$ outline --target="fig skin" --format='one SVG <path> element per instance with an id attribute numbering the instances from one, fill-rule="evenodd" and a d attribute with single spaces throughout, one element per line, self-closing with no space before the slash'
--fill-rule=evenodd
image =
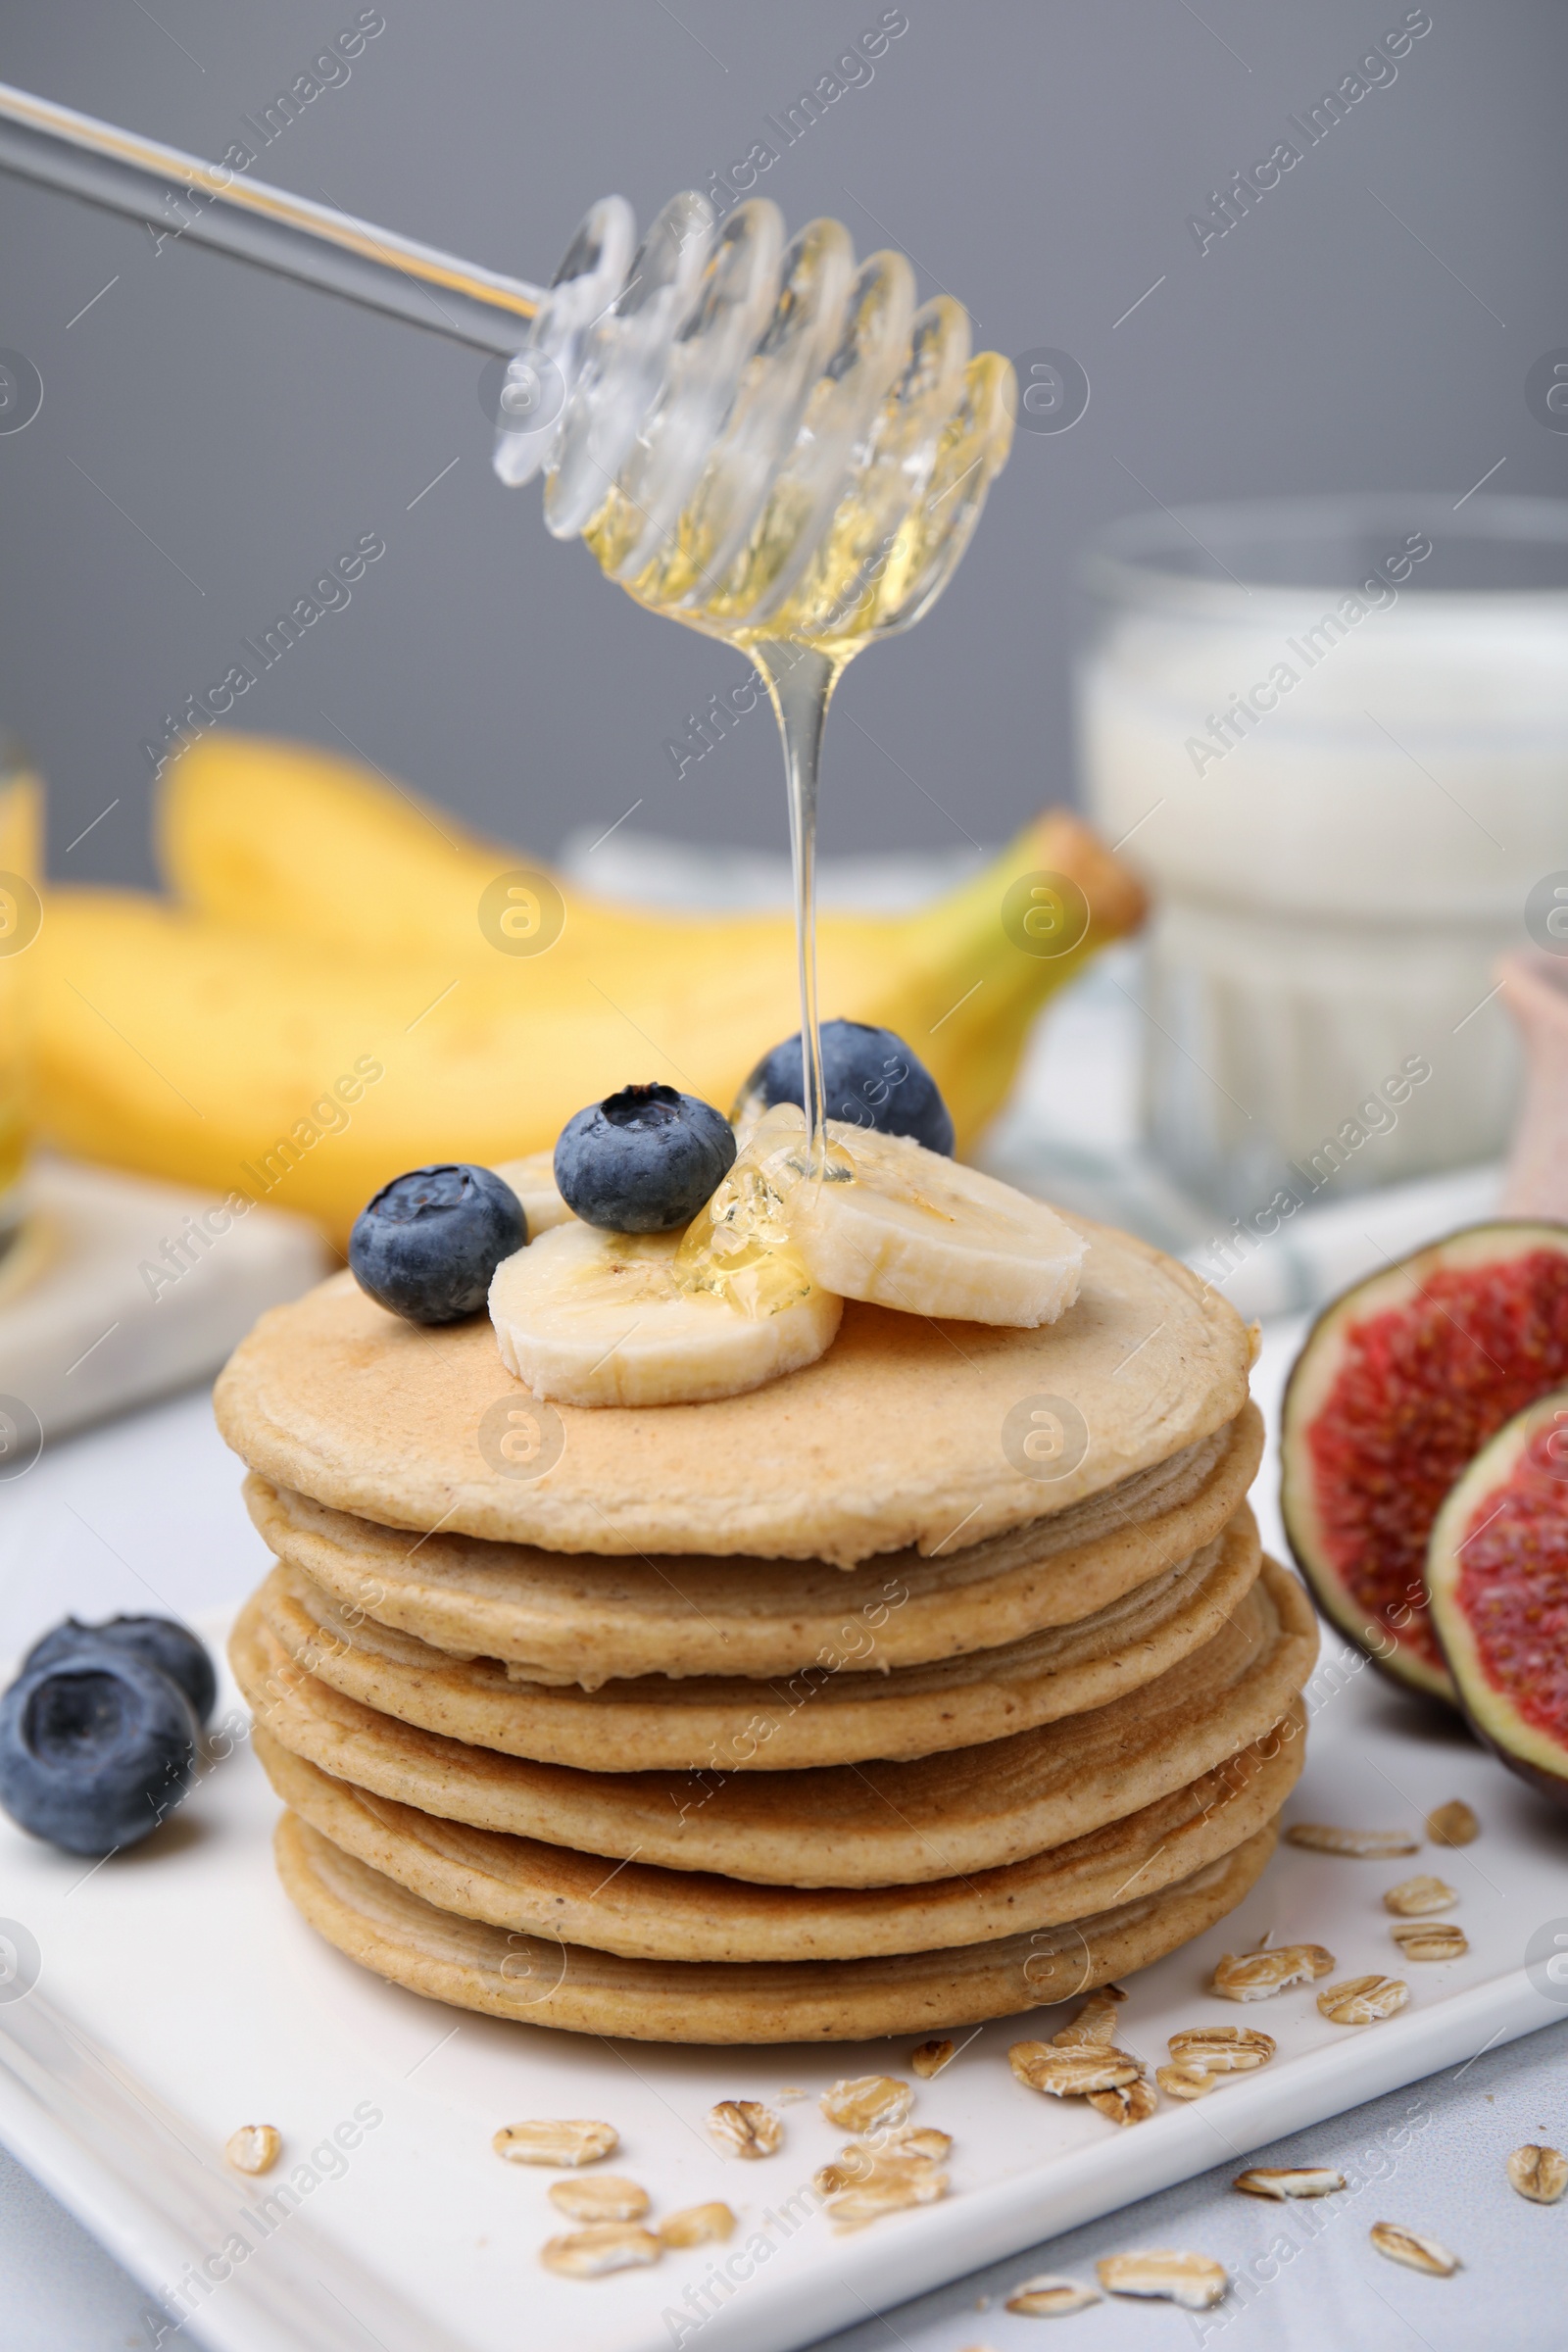
<path id="1" fill-rule="evenodd" d="M 1530 1456 L 1535 1439 L 1554 1422 L 1568 1421 L 1568 1387 L 1550 1391 L 1521 1409 L 1493 1436 L 1456 1482 L 1435 1520 L 1427 1551 L 1432 1627 L 1454 1683 L 1459 1710 L 1476 1740 L 1510 1771 L 1560 1811 L 1568 1812 L 1568 1730 L 1555 1738 L 1563 1768 L 1558 1772 L 1516 1750 L 1510 1739 L 1511 1700 L 1489 1685 L 1479 1651 L 1462 1642 L 1458 1630 L 1468 1624 L 1455 1592 L 1452 1563 L 1487 1506 L 1510 1492 L 1528 1494 L 1532 1483 Z M 1561 1518 L 1568 1528 L 1568 1468 L 1565 1464 Z M 1540 1741 L 1549 1737 L 1532 1725 L 1531 1738 Z M 1544 1494 L 1555 1493 L 1555 1470 Z"/>
<path id="2" fill-rule="evenodd" d="M 1463 1685 L 1454 1676 L 1458 1694 L 1456 1709 L 1466 1727 L 1479 1744 L 1559 1810 L 1568 1813 L 1568 1745 L 1564 1749 L 1564 1771 L 1562 1775 L 1550 1773 L 1533 1762 L 1511 1752 L 1501 1738 L 1490 1728 L 1484 1717 L 1466 1696 Z M 1439 1631 L 1437 1638 L 1451 1676 L 1454 1661 Z"/>
<path id="3" fill-rule="evenodd" d="M 1451 1710 L 1457 1707 L 1457 1693 L 1434 1685 L 1423 1660 L 1412 1665 L 1401 1651 L 1396 1633 L 1386 1649 L 1367 1637 L 1372 1628 L 1363 1613 L 1358 1624 L 1356 1603 L 1348 1590 L 1318 1559 L 1295 1521 L 1291 1482 L 1282 1461 L 1280 1503 L 1283 1526 L 1292 1557 L 1322 1616 L 1395 1688 Z M 1282 1453 L 1290 1436 L 1292 1396 L 1326 1325 L 1345 1310 L 1364 1285 L 1357 1283 L 1329 1302 L 1313 1320 L 1288 1377 L 1281 1403 Z"/>
<path id="4" fill-rule="evenodd" d="M 1392 1682 L 1460 1712 L 1459 1696 L 1434 1626 L 1434 1642 L 1443 1664 L 1436 1666 L 1400 1640 L 1398 1628 L 1380 1623 L 1332 1568 L 1306 1524 L 1314 1509 L 1311 1476 L 1303 1462 L 1311 1428 L 1326 1402 L 1344 1353 L 1341 1336 L 1363 1318 L 1392 1310 L 1418 1296 L 1429 1275 L 1465 1267 L 1506 1266 L 1541 1250 L 1568 1258 L 1568 1224 L 1527 1218 L 1486 1220 L 1459 1230 L 1352 1284 L 1319 1312 L 1307 1334 L 1286 1386 L 1282 1407 L 1282 1514 L 1292 1554 L 1323 1615 Z M 1301 1411 L 1301 1386 L 1323 1382 L 1308 1418 Z M 1545 1391 L 1556 1387 L 1567 1367 L 1547 1377 Z M 1332 1366 L 1328 1380 L 1321 1381 L 1325 1360 Z M 1408 1599 L 1395 1605 L 1414 1614 Z"/>
<path id="5" fill-rule="evenodd" d="M 1461 1703 L 1460 1711 L 1477 1740 L 1505 1766 L 1560 1811 L 1568 1814 L 1568 1777 L 1549 1774 L 1538 1766 L 1514 1755 L 1488 1733 L 1479 1720 Z"/>

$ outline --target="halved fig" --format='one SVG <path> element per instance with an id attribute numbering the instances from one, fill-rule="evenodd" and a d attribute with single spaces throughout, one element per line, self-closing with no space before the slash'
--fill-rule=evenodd
<path id="1" fill-rule="evenodd" d="M 1465 1229 L 1352 1287 L 1323 1312 L 1308 1335 L 1285 1392 L 1282 1434 L 1282 1509 L 1291 1547 L 1326 1617 L 1404 1685 L 1456 1703 L 1455 1689 L 1429 1621 L 1424 1575 L 1428 1539 L 1446 1494 L 1478 1452 L 1516 1412 L 1568 1380 L 1568 1225 L 1498 1220 Z"/>
<path id="2" fill-rule="evenodd" d="M 1562 1387 L 1516 1414 L 1478 1454 L 1446 1498 L 1432 1530 L 1426 1571 L 1433 1623 L 1466 1716 L 1481 1739 L 1515 1772 L 1568 1810 L 1568 1389 Z"/>

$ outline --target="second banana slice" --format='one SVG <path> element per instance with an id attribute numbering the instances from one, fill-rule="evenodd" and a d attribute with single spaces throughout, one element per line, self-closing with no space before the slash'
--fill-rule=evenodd
<path id="1" fill-rule="evenodd" d="M 1053 1209 L 996 1179 L 934 1152 L 909 1139 L 829 1121 L 830 1162 L 825 1179 L 803 1179 L 786 1202 L 790 1237 L 814 1282 L 839 1295 L 927 1316 L 1031 1329 L 1054 1322 L 1077 1298 L 1085 1243 Z"/>

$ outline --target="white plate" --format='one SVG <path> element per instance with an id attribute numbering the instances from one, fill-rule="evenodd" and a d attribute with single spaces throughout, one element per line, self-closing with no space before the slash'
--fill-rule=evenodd
<path id="1" fill-rule="evenodd" d="M 1463 1795 L 1484 1822 L 1478 1843 L 1378 1864 L 1284 1847 L 1236 1915 L 1133 1981 L 1120 2039 L 1155 2064 L 1178 2026 L 1250 2022 L 1276 2036 L 1280 2055 L 1265 2069 L 1129 2130 L 1023 2090 L 1005 2064 L 1010 2039 L 1054 2031 L 1060 2012 L 988 2025 L 916 2099 L 915 2117 L 955 2135 L 950 2200 L 839 2238 L 809 2209 L 811 2174 L 844 2140 L 818 2114 L 814 2096 L 841 2074 L 906 2070 L 907 2043 L 709 2052 L 563 2035 L 449 2011 L 368 1978 L 322 1944 L 285 1903 L 268 1855 L 275 1804 L 247 1746 L 217 1766 L 154 1845 L 91 1869 L 0 1826 L 0 1906 L 40 1947 L 37 1988 L 0 2003 L 0 2136 L 216 2352 L 665 2352 L 672 2346 L 781 2352 L 1409 2081 L 1563 2017 L 1568 1992 L 1523 1965 L 1530 1939 L 1568 1926 L 1568 1860 L 1557 1817 L 1466 1739 L 1331 1647 L 1316 1679 L 1308 1765 L 1289 1817 L 1420 1832 L 1432 1804 Z M 741 2216 L 735 2238 L 598 2282 L 567 2282 L 539 2268 L 538 2245 L 566 2223 L 547 2202 L 548 2173 L 501 2165 L 488 2145 L 497 2126 L 528 2115 L 603 2116 L 622 2134 L 613 2168 L 644 2182 L 659 2214 L 721 2197 Z M 1411 2008 L 1368 2030 L 1328 2026 L 1306 1988 L 1242 2010 L 1203 1989 L 1218 1954 L 1250 1946 L 1264 1935 L 1327 1943 L 1345 1976 L 1378 1970 L 1409 1981 Z M 1402 1963 L 1381 1890 L 1419 1869 L 1450 1880 L 1471 1950 L 1451 1965 Z M 701 2118 L 719 2097 L 777 2099 L 790 2086 L 784 2150 L 760 2165 L 726 2162 L 708 2144 Z M 221 2163 L 223 2140 L 245 2122 L 274 2122 L 285 2137 L 284 2161 L 265 2181 L 243 2182 Z M 1267 1407 L 1297 1334 L 1279 1330 L 1259 1375 Z M 292 2180 L 298 2208 L 257 2221 L 264 2197 Z M 187 2280 L 210 2263 L 207 2292 Z"/>

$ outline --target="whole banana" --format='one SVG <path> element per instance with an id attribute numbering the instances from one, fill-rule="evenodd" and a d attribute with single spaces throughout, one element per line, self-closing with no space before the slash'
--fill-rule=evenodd
<path id="1" fill-rule="evenodd" d="M 695 917 L 615 905 L 545 875 L 564 919 L 546 953 L 498 953 L 494 922 L 480 927 L 483 895 L 521 864 L 519 854 L 468 837 L 452 817 L 325 754 L 235 737 L 208 738 L 175 763 L 158 815 L 162 857 L 175 900 L 106 891 L 54 890 L 33 951 L 39 1127 L 66 1151 L 306 1211 L 340 1242 L 365 1199 L 394 1173 L 431 1159 L 500 1160 L 550 1148 L 570 1113 L 630 1080 L 659 1077 L 726 1108 L 759 1055 L 798 1026 L 793 924 L 787 915 Z M 818 931 L 822 1011 L 894 1027 L 928 1065 L 950 1103 L 962 1149 L 1003 1102 L 1033 1012 L 1100 945 L 1134 928 L 1144 912 L 1139 887 L 1078 819 L 1060 810 L 1038 818 L 995 863 L 948 896 L 906 916 L 822 914 Z M 1041 869 L 1068 877 L 1087 898 L 1090 927 L 1068 954 L 1045 957 L 1019 947 L 1001 918 L 1008 887 Z"/>

